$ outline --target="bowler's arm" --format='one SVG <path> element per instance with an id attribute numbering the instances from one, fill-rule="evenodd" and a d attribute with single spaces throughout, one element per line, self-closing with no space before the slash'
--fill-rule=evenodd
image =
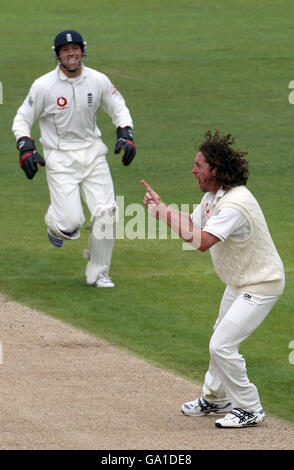
<path id="1" fill-rule="evenodd" d="M 221 240 L 214 235 L 208 232 L 202 230 L 197 227 L 193 224 L 191 219 L 190 214 L 181 212 L 169 206 L 164 204 L 165 208 L 160 208 L 159 213 L 159 219 L 166 222 L 169 227 L 174 231 L 179 234 L 181 238 L 192 245 L 200 251 L 205 252 L 218 242 Z"/>
<path id="2" fill-rule="evenodd" d="M 193 225 L 190 214 L 181 212 L 174 208 L 163 203 L 160 197 L 151 187 L 146 181 L 142 180 L 141 182 L 147 191 L 144 198 L 144 203 L 147 207 L 150 214 L 165 223 L 184 240 L 192 245 L 197 249 L 202 252 L 206 251 L 221 240 L 211 233 L 204 231 Z"/>

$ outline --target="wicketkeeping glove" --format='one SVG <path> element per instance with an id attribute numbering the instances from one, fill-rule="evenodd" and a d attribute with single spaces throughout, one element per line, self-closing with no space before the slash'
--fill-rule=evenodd
<path id="1" fill-rule="evenodd" d="M 123 149 L 124 150 L 124 154 L 122 158 L 122 163 L 126 166 L 130 164 L 135 156 L 136 152 L 136 146 L 133 140 L 132 129 L 128 126 L 123 128 L 119 127 L 116 129 L 117 141 L 115 147 L 114 153 L 117 154 Z"/>
<path id="2" fill-rule="evenodd" d="M 18 139 L 17 144 L 17 148 L 19 151 L 19 162 L 20 166 L 25 172 L 28 179 L 32 179 L 38 170 L 38 164 L 45 167 L 45 162 L 43 158 L 37 152 L 34 141 L 35 140 L 31 138 L 26 136 Z"/>

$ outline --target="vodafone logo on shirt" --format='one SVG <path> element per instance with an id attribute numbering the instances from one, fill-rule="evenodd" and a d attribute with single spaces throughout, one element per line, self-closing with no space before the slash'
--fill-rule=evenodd
<path id="1" fill-rule="evenodd" d="M 64 108 L 67 104 L 67 101 L 65 97 L 61 97 L 57 98 L 57 104 L 60 108 Z"/>

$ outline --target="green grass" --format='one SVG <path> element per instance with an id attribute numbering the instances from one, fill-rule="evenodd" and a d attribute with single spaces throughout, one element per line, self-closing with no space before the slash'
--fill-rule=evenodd
<path id="1" fill-rule="evenodd" d="M 48 192 L 44 172 L 40 171 L 33 181 L 28 181 L 16 162 L 18 158 L 11 129 L 13 117 L 34 79 L 55 67 L 50 48 L 56 33 L 69 27 L 79 30 L 87 41 L 89 51 L 87 65 L 106 73 L 124 94 L 135 122 L 135 135 L 138 151 L 133 164 L 125 169 L 113 154 L 115 131 L 109 118 L 101 111 L 98 116 L 104 139 L 110 150 L 109 161 L 117 195 L 125 195 L 125 205 L 142 202 L 143 190 L 140 184 L 142 177 L 150 182 L 167 203 L 198 203 L 201 195 L 191 173 L 196 147 L 208 127 L 235 134 L 237 147 L 248 152 L 250 167 L 249 187 L 260 202 L 275 242 L 285 264 L 287 279 L 285 293 L 263 324 L 241 347 L 246 358 L 249 378 L 258 386 L 263 404 L 267 412 L 294 422 L 294 366 L 288 363 L 289 342 L 294 339 L 293 303 L 294 281 L 293 202 L 291 196 L 294 178 L 293 160 L 294 108 L 288 101 L 288 84 L 293 78 L 292 22 L 294 6 L 290 1 L 242 0 L 182 0 L 120 1 L 110 0 L 75 2 L 2 0 L 0 8 L 0 25 L 3 39 L 0 72 L 4 101 L 0 106 L 1 165 L 0 206 L 1 219 L 0 242 L 0 292 L 15 300 L 58 318 L 101 337 L 161 367 L 201 384 L 209 361 L 208 344 L 224 286 L 215 276 L 208 253 L 183 251 L 179 240 L 117 240 L 113 257 L 112 276 L 117 286 L 114 290 L 98 290 L 85 287 L 83 250 L 88 244 L 88 233 L 84 229 L 80 240 L 66 244 L 62 250 L 54 250 L 47 241 L 44 217 L 48 204 Z M 37 141 L 39 133 L 37 124 L 33 133 Z"/>

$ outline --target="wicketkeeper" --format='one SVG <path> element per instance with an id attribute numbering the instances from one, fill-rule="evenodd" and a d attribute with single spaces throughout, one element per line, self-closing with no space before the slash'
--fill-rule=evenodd
<path id="1" fill-rule="evenodd" d="M 85 201 L 91 214 L 92 229 L 89 241 L 88 262 L 86 269 L 86 279 L 88 285 L 100 287 L 115 287 L 109 275 L 111 260 L 115 239 L 117 212 L 113 183 L 106 157 L 108 150 L 101 137 L 101 132 L 96 123 L 96 115 L 100 106 L 110 116 L 116 129 L 117 141 L 115 147 L 115 154 L 122 152 L 122 163 L 126 166 L 131 163 L 136 153 L 136 148 L 133 138 L 133 122 L 128 108 L 122 96 L 106 75 L 86 66 L 81 62 L 87 53 L 87 46 L 80 34 L 72 29 L 57 33 L 52 50 L 58 63 L 54 70 L 35 80 L 25 100 L 18 110 L 13 123 L 13 130 L 19 152 L 19 163 L 28 179 L 32 179 L 38 170 L 38 165 L 45 166 L 50 196 L 50 204 L 45 218 L 50 242 L 56 247 L 61 247 L 65 240 L 79 239 L 81 227 L 85 220 L 81 200 Z M 39 121 L 44 159 L 38 152 L 31 131 L 35 120 Z"/>

